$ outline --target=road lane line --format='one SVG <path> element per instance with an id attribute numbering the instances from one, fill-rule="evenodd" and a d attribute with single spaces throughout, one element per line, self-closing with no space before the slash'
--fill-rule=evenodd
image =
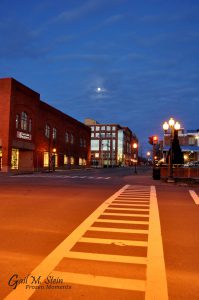
<path id="1" fill-rule="evenodd" d="M 145 290 L 145 281 L 143 280 L 129 279 L 119 278 L 117 277 L 97 276 L 90 274 L 84 274 L 65 272 L 53 271 L 50 276 L 54 276 L 56 278 L 63 278 L 64 282 L 69 283 L 71 283 L 83 285 L 91 285 L 96 287 L 100 287 L 116 289 L 129 290 L 140 291 L 144 292 Z"/>
<path id="2" fill-rule="evenodd" d="M 102 254 L 85 252 L 73 251 L 69 251 L 65 253 L 64 257 L 67 258 L 79 259 L 88 260 L 92 260 L 101 261 L 121 263 L 135 264 L 139 264 L 146 265 L 147 263 L 147 258 L 145 257 L 134 256 L 120 255 Z"/>
<path id="3" fill-rule="evenodd" d="M 52 251 L 36 268 L 32 271 L 30 275 L 37 277 L 41 276 L 41 278 L 45 279 L 61 260 L 64 256 L 67 251 L 68 251 L 76 244 L 77 240 L 81 238 L 87 230 L 94 222 L 107 208 L 112 201 L 130 185 L 126 185 L 115 193 L 98 207 L 95 211 L 76 228 L 71 234 Z M 36 289 L 25 289 L 24 285 L 19 285 L 16 289 L 7 295 L 3 300 L 17 300 L 15 299 L 25 300 L 29 299 L 34 293 Z M 37 287 L 40 284 L 36 284 Z"/>
<path id="4" fill-rule="evenodd" d="M 62 276 L 65 282 L 76 283 L 78 284 L 89 285 L 100 287 L 110 288 L 128 290 L 141 291 L 145 292 L 145 281 L 143 280 L 138 280 L 119 278 L 115 277 L 97 276 L 92 275 L 88 274 L 80 274 L 64 272 L 65 273 L 54 271 L 51 275 L 56 277 L 61 276 Z"/>
<path id="5" fill-rule="evenodd" d="M 78 243 L 81 242 L 86 243 L 90 243 L 107 244 L 113 244 L 121 246 L 132 246 L 147 247 L 148 243 L 149 242 L 142 241 L 128 240 L 110 239 L 96 238 L 92 238 L 82 237 L 79 241 L 78 239 Z"/>
<path id="6" fill-rule="evenodd" d="M 90 231 L 99 231 L 114 232 L 128 233 L 143 234 L 148 234 L 148 230 L 131 229 L 116 228 L 98 227 L 91 227 L 87 230 Z"/>
<path id="7" fill-rule="evenodd" d="M 148 238 L 148 249 L 147 258 L 148 262 L 147 267 L 147 274 L 146 291 L 145 300 L 149 300 L 154 299 L 168 300 L 168 295 L 166 275 L 164 257 L 161 231 L 159 215 L 156 191 L 155 187 L 151 185 L 151 192 L 150 199 L 151 203 L 150 214 L 149 233 Z"/>
<path id="8" fill-rule="evenodd" d="M 196 205 L 199 205 L 199 196 L 194 192 L 196 191 L 190 190 L 189 191 L 189 192 Z"/>

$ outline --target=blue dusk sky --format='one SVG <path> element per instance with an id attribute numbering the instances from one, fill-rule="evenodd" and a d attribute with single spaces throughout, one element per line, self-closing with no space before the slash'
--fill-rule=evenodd
<path id="1" fill-rule="evenodd" d="M 101 123 L 117 123 L 123 126 L 127 126 L 136 133 L 145 152 L 150 147 L 148 143 L 148 136 L 155 134 L 162 136 L 162 123 L 171 116 L 177 119 L 185 129 L 199 129 L 199 0 L 67 0 L 16 0 L 1 0 L 0 19 L 0 77 L 12 77 L 39 93 L 42 100 L 83 122 L 86 117 L 95 119 Z"/>

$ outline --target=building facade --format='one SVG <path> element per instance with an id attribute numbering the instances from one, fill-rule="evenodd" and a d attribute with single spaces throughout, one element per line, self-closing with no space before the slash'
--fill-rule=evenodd
<path id="1" fill-rule="evenodd" d="M 0 113 L 1 117 L 0 126 L 0 168 L 1 172 L 18 171 L 28 171 L 52 170 L 56 168 L 69 168 L 75 166 L 85 166 L 90 164 L 90 128 L 82 123 L 69 116 L 40 100 L 40 95 L 12 78 L 4 78 L 0 80 Z"/>
<path id="2" fill-rule="evenodd" d="M 180 146 L 183 153 L 185 163 L 191 161 L 199 161 L 199 129 L 195 130 L 190 130 L 184 131 L 186 130 L 182 129 L 178 131 L 178 137 Z M 164 134 L 163 147 L 163 151 L 164 157 L 165 159 L 167 155 L 170 147 L 170 133 L 166 133 Z"/>
<path id="3" fill-rule="evenodd" d="M 96 121 L 91 119 L 85 119 L 85 124 L 91 128 L 91 165 L 97 167 L 104 167 L 125 166 L 129 166 L 137 162 L 138 158 L 138 149 L 133 149 L 133 143 L 138 143 L 137 137 L 132 132 L 128 127 L 123 127 L 117 124 L 100 124 Z"/>

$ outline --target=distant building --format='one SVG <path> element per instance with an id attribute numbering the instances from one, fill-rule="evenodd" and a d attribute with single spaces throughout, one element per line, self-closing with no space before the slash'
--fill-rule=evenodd
<path id="1" fill-rule="evenodd" d="M 102 167 L 127 166 L 131 165 L 138 160 L 138 154 L 137 149 L 133 149 L 133 143 L 138 141 L 136 135 L 127 127 L 123 127 L 118 124 L 100 124 L 96 121 L 92 119 L 85 119 L 85 124 L 91 128 L 91 166 Z"/>
<path id="2" fill-rule="evenodd" d="M 11 78 L 0 79 L 0 114 L 1 118 L 0 125 L 0 171 L 5 172 L 14 171 L 21 172 L 39 170 L 51 170 L 55 168 L 68 168 L 76 166 L 82 166 L 89 165 L 90 155 L 90 128 L 69 116 L 40 100 L 40 95 L 22 84 Z"/>
<path id="3" fill-rule="evenodd" d="M 188 161 L 199 161 L 199 129 L 195 130 L 189 130 L 185 131 L 184 129 L 180 129 L 178 133 L 178 137 L 180 146 L 183 153 L 185 162 Z M 167 155 L 170 147 L 170 133 L 166 133 L 167 134 L 164 134 L 163 148 L 163 152 L 165 159 Z"/>

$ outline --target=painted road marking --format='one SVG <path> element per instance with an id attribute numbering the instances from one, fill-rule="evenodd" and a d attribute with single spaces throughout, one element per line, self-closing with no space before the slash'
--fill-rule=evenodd
<path id="1" fill-rule="evenodd" d="M 91 285 L 97 287 L 102 287 L 106 286 L 107 288 L 111 288 L 127 290 L 140 291 L 145 291 L 145 285 L 144 281 L 140 280 L 119 278 L 102 276 L 98 276 L 89 274 L 79 274 L 75 273 L 63 272 L 53 271 L 52 274 L 55 278 L 63 278 L 65 282 L 68 282 L 76 284 L 87 285 Z M 108 277 L 108 281 L 107 283 L 107 279 Z"/>
<path id="2" fill-rule="evenodd" d="M 30 174 L 26 174 L 24 175 L 15 175 L 10 177 L 13 178 L 43 178 L 60 179 L 85 179 L 102 180 L 108 180 L 112 178 L 110 177 L 102 177 L 86 176 L 82 176 L 76 175 L 72 176 L 68 175 L 49 175 L 43 174 L 45 175 Z"/>
<path id="3" fill-rule="evenodd" d="M 163 251 L 159 215 L 155 187 L 135 186 L 125 186 L 104 202 L 86 219 L 51 253 L 30 274 L 34 276 L 42 276 L 43 280 L 49 275 L 62 278 L 68 283 L 101 287 L 145 292 L 145 300 L 157 299 L 168 300 L 167 285 L 166 280 Z M 103 276 L 96 274 L 83 274 L 68 272 L 61 272 L 57 269 L 60 262 L 63 258 L 67 258 L 77 260 L 107 262 L 115 263 L 116 267 L 120 264 L 132 264 L 132 266 L 146 266 L 146 278 L 139 280 L 131 278 L 131 274 L 129 274 L 130 278 L 122 278 L 107 276 Z M 114 254 L 114 247 L 110 248 L 113 253 L 109 254 L 92 252 L 92 249 L 88 252 L 80 251 L 75 250 L 76 245 L 83 245 L 84 242 L 86 245 L 99 244 L 104 244 L 108 247 L 114 246 L 119 247 L 119 254 Z M 112 207 L 120 195 L 124 197 L 118 201 L 123 202 L 130 196 L 131 199 L 141 203 L 144 199 L 150 201 L 150 205 L 149 209 L 137 209 L 136 206 L 125 209 Z M 19 285 L 16 290 L 12 291 L 4 300 L 28 300 L 37 289 L 25 289 L 24 285 Z M 123 246 L 137 247 L 137 251 L 139 247 L 146 248 L 147 252 L 147 256 L 131 256 L 122 254 Z M 147 224 L 149 230 L 122 228 L 122 224 L 138 224 Z M 102 238 L 98 235 L 102 232 L 112 234 L 119 234 L 121 238 Z M 98 222 L 106 224 L 115 223 L 117 227 L 108 227 L 92 226 Z M 122 239 L 122 234 L 136 234 L 128 239 Z M 139 236 L 144 236 L 145 241 L 135 239 Z M 93 233 L 95 237 L 88 237 L 88 233 Z M 116 220 L 117 217 L 125 217 L 121 220 Z M 107 216 L 105 220 L 100 217 Z M 115 220 L 108 218 L 114 216 Z M 139 192 L 145 192 L 145 196 L 142 194 Z M 144 221 L 138 218 L 144 218 Z M 137 220 L 133 220 L 134 216 Z M 124 193 L 128 194 L 125 197 Z"/>
<path id="4" fill-rule="evenodd" d="M 144 241 L 136 241 L 126 240 L 108 239 L 94 238 L 90 238 L 82 237 L 78 242 L 90 243 L 107 244 L 112 244 L 124 246 L 128 245 L 129 246 L 136 246 L 147 247 L 148 243 Z"/>
<path id="5" fill-rule="evenodd" d="M 191 190 L 189 190 L 189 192 L 196 205 L 199 205 L 199 197 L 196 193 L 195 191 Z"/>

